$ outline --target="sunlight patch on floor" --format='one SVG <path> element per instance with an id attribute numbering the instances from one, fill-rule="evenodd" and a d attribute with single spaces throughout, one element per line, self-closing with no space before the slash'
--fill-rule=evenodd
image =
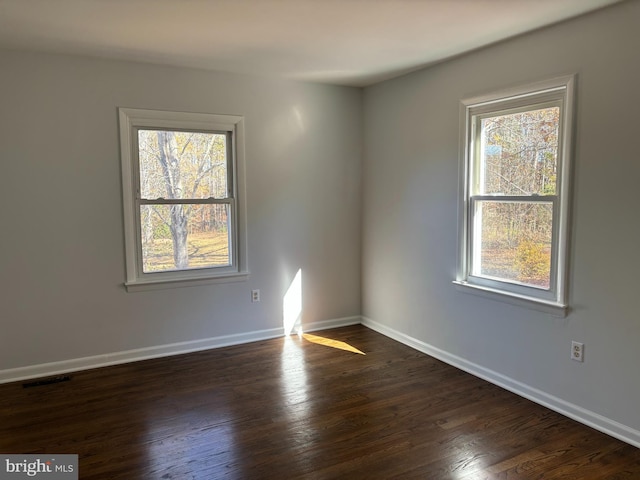
<path id="1" fill-rule="evenodd" d="M 345 342 L 340 341 L 327 338 L 306 333 L 301 336 L 306 340 L 313 343 L 329 347 L 343 350 L 363 355 L 367 355 L 365 353 Z"/>

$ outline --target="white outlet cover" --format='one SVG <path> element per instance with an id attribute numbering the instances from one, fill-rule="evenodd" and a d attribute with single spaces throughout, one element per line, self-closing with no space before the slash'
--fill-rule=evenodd
<path id="1" fill-rule="evenodd" d="M 582 362 L 584 361 L 584 344 L 579 342 L 573 341 L 572 340 L 571 351 L 571 359 L 575 361 Z"/>

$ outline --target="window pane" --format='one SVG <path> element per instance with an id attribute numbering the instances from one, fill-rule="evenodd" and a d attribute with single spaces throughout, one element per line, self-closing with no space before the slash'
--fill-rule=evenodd
<path id="1" fill-rule="evenodd" d="M 227 198 L 227 136 L 223 133 L 209 133 L 151 130 L 138 130 L 138 139 L 141 198 L 146 199 L 165 198 L 169 199 L 208 198 Z"/>
<path id="2" fill-rule="evenodd" d="M 560 110 L 557 106 L 512 114 L 483 118 L 481 122 L 481 156 L 478 184 L 480 189 L 479 194 L 528 195 L 534 194 L 543 195 L 555 195 L 556 187 L 558 140 Z"/>
<path id="3" fill-rule="evenodd" d="M 514 282 L 546 288 L 550 287 L 550 271 L 553 206 L 552 202 L 511 202 L 477 201 L 474 221 L 477 234 L 474 242 L 473 275 L 487 276 Z"/>
<path id="4" fill-rule="evenodd" d="M 230 218 L 229 205 L 223 204 L 183 204 L 181 205 L 144 205 L 140 207 L 140 213 L 143 273 L 226 266 L 230 265 Z"/>

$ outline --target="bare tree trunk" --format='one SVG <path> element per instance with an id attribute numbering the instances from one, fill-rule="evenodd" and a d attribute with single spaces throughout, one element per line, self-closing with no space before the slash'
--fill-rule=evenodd
<path id="1" fill-rule="evenodd" d="M 177 144 L 174 133 L 170 131 L 157 131 L 160 158 L 159 159 L 162 169 L 167 191 L 167 198 L 173 199 L 182 197 L 183 192 L 177 148 Z M 188 220 L 188 216 L 183 205 L 171 205 L 170 209 L 171 215 L 171 224 L 169 225 L 172 237 L 173 247 L 174 262 L 177 269 L 183 269 L 188 268 L 189 264 L 187 241 L 188 232 L 187 228 Z"/>
<path id="2" fill-rule="evenodd" d="M 172 234 L 174 261 L 176 268 L 181 269 L 188 268 L 189 264 L 187 241 L 188 232 L 187 229 L 187 217 L 184 211 L 183 205 L 171 205 L 171 224 L 170 229 Z"/>

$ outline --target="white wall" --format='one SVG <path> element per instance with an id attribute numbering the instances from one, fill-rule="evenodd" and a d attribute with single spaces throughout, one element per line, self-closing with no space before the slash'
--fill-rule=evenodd
<path id="1" fill-rule="evenodd" d="M 268 80 L 260 78 L 74 57 L 0 51 L 0 159 L 1 165 L 0 372 L 16 368 L 174 343 L 282 328 L 282 298 L 298 268 L 303 268 L 304 324 L 360 315 L 360 223 L 361 91 L 357 89 Z M 140 108 L 245 115 L 248 219 L 248 264 L 251 275 L 247 282 L 134 293 L 125 292 L 123 225 L 117 113 L 117 106 Z M 250 289 L 261 288 L 262 302 L 250 304 Z"/>
<path id="2" fill-rule="evenodd" d="M 640 314 L 637 276 L 640 271 L 640 228 L 637 193 L 640 176 L 638 107 L 640 103 L 640 66 L 638 50 L 640 43 L 640 2 L 632 1 L 487 48 L 365 90 L 365 159 L 363 165 L 363 314 L 372 326 L 587 421 L 640 444 L 640 383 L 637 376 L 640 363 Z M 457 291 L 451 283 L 455 277 L 456 259 L 459 145 L 459 100 L 468 96 L 572 72 L 578 72 L 577 123 L 570 287 L 571 313 L 564 319 Z M 581 364 L 570 360 L 570 340 L 585 342 L 585 362 Z"/>

